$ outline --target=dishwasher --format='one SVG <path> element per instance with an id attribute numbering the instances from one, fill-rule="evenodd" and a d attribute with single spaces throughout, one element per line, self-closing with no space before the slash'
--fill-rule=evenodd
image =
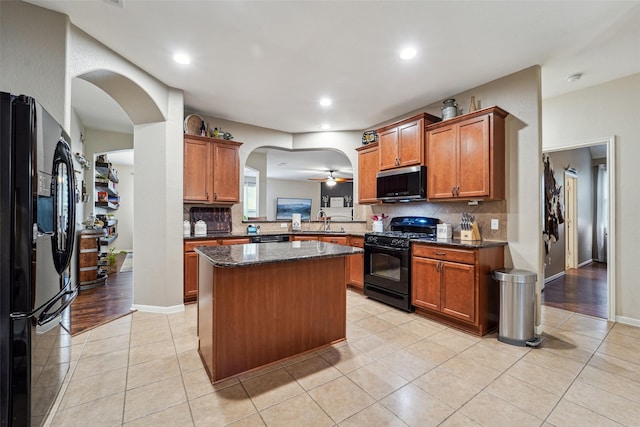
<path id="1" fill-rule="evenodd" d="M 276 234 L 272 235 L 258 235 L 250 236 L 250 243 L 257 243 L 280 242 L 287 242 L 290 240 L 288 234 Z"/>

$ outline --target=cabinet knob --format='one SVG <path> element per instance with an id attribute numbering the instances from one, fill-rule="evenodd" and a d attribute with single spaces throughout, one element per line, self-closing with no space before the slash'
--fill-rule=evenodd
<path id="1" fill-rule="evenodd" d="M 217 192 L 214 192 L 214 200 L 217 200 Z"/>
<path id="2" fill-rule="evenodd" d="M 456 197 L 454 196 L 456 195 L 455 193 L 455 186 L 452 186 L 451 192 L 452 196 Z"/>

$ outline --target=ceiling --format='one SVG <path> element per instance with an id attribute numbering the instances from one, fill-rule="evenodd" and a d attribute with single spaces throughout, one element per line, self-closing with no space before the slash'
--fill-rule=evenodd
<path id="1" fill-rule="evenodd" d="M 271 148 L 258 148 L 252 152 L 266 155 L 267 177 L 271 179 L 298 180 L 302 180 L 316 178 L 327 178 L 331 170 L 335 178 L 353 178 L 353 168 L 348 158 L 343 154 L 337 151 L 331 150 L 287 150 Z"/>
<path id="2" fill-rule="evenodd" d="M 538 63 L 542 67 L 542 98 L 552 97 L 640 72 L 640 1 L 343 1 L 296 0 L 292 1 L 99 0 L 28 0 L 34 4 L 69 15 L 72 23 L 166 84 L 184 91 L 185 110 L 210 116 L 293 133 L 318 132 L 324 122 L 334 131 L 361 130 Z M 132 132 L 131 124 L 118 106 L 103 108 L 94 87 L 78 87 L 74 82 L 71 101 L 86 126 Z M 416 58 L 406 61 L 398 57 L 401 48 L 411 45 L 417 49 Z M 178 51 L 192 55 L 191 65 L 176 64 L 171 56 Z M 326 109 L 317 103 L 322 96 L 330 97 L 334 103 Z M 569 84 L 567 76 L 582 72 L 582 79 Z"/>

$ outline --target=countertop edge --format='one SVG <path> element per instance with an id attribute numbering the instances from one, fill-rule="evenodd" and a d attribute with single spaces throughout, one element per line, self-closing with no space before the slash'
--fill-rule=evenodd
<path id="1" fill-rule="evenodd" d="M 275 259 L 263 260 L 253 260 L 241 262 L 235 261 L 223 261 L 214 259 L 208 255 L 205 251 L 221 247 L 205 247 L 203 252 L 198 246 L 194 249 L 196 253 L 203 257 L 211 264 L 215 267 L 226 268 L 238 268 L 279 263 L 294 262 L 308 260 L 349 256 L 360 254 L 365 251 L 360 248 L 335 244 L 329 243 L 324 244 L 339 248 L 339 253 L 317 254 L 305 254 L 293 257 L 284 257 Z M 239 247 L 246 245 L 265 245 L 274 243 L 255 243 L 249 244 L 232 245 Z M 279 242 L 282 243 L 290 243 L 288 242 Z"/>

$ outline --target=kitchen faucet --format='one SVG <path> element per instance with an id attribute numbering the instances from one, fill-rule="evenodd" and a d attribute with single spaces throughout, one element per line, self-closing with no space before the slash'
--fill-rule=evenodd
<path id="1" fill-rule="evenodd" d="M 326 212 L 324 212 L 321 208 L 316 215 L 316 220 L 317 222 L 320 217 L 323 218 L 323 230 L 321 231 L 329 231 L 330 225 L 330 219 L 328 219 Z"/>

